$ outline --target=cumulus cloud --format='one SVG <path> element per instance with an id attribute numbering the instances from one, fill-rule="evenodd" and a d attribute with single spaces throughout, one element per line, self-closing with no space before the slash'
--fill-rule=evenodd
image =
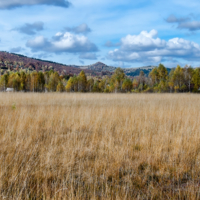
<path id="1" fill-rule="evenodd" d="M 66 26 L 65 31 L 74 33 L 79 34 L 79 33 L 86 34 L 90 32 L 91 32 L 91 30 L 88 26 L 88 25 L 84 23 L 82 24 L 78 25 L 80 26 L 73 27 L 69 28 L 71 27 L 67 27 Z"/>
<path id="2" fill-rule="evenodd" d="M 82 59 L 95 60 L 97 59 L 97 57 L 95 53 L 84 53 L 80 54 L 79 58 Z"/>
<path id="3" fill-rule="evenodd" d="M 138 35 L 129 35 L 121 39 L 121 44 L 120 48 L 113 50 L 108 53 L 108 58 L 114 61 L 135 62 L 149 62 L 156 63 L 160 62 L 164 59 L 172 57 L 175 58 L 182 58 L 186 60 L 200 60 L 200 48 L 199 44 L 180 38 L 173 38 L 167 41 L 158 38 L 156 29 L 149 32 L 143 31 Z"/>
<path id="4" fill-rule="evenodd" d="M 69 7 L 70 4 L 69 1 L 65 0 L 1 0 L 0 3 L 0 9 L 10 9 L 18 7 L 26 6 L 39 5 L 50 5 L 64 7 Z"/>
<path id="5" fill-rule="evenodd" d="M 50 40 L 42 36 L 39 36 L 31 40 L 27 41 L 26 46 L 32 49 L 33 52 L 42 51 L 44 52 L 61 53 L 67 52 L 72 53 L 79 53 L 90 52 L 94 52 L 98 51 L 98 49 L 95 44 L 90 41 L 86 36 L 73 34 L 68 32 L 63 33 L 59 32 L 51 39 Z"/>
<path id="6" fill-rule="evenodd" d="M 165 46 L 166 45 L 166 41 L 161 39 L 157 37 L 158 32 L 154 29 L 149 32 L 145 31 L 143 31 L 138 35 L 127 35 L 126 37 L 122 38 L 120 42 L 116 43 L 109 42 L 111 41 L 106 42 L 106 46 L 109 47 L 115 47 L 120 46 L 122 50 L 127 51 L 137 51 L 150 50 L 155 48 L 161 48 Z"/>
<path id="7" fill-rule="evenodd" d="M 42 50 L 46 48 L 50 48 L 51 44 L 47 39 L 42 36 L 39 36 L 33 39 L 28 41 L 26 45 L 28 47 L 29 47 L 34 51 Z"/>
<path id="8" fill-rule="evenodd" d="M 33 35 L 37 33 L 38 31 L 42 31 L 44 28 L 44 23 L 39 21 L 37 22 L 35 22 L 31 24 L 30 23 L 26 23 L 26 24 L 20 27 L 14 28 L 13 30 L 19 31 L 21 33 L 29 35 Z"/>
<path id="9" fill-rule="evenodd" d="M 128 35 L 124 38 L 121 39 L 121 48 L 126 51 L 137 51 L 150 50 L 156 48 L 162 48 L 166 45 L 166 41 L 162 40 L 161 39 L 157 37 L 158 32 L 154 29 L 149 32 L 145 31 L 143 31 L 138 35 Z"/>

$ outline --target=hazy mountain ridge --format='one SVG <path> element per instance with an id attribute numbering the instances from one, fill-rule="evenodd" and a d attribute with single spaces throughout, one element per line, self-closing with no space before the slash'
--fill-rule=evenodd
<path id="1" fill-rule="evenodd" d="M 85 66 L 75 66 L 81 69 L 86 69 L 93 70 L 97 72 L 102 72 L 107 71 L 113 73 L 117 67 L 109 66 L 103 63 L 99 62 L 96 63 L 91 65 Z M 154 66 L 142 66 L 144 67 L 132 68 L 123 68 L 124 71 L 126 75 L 131 76 L 137 76 L 141 73 L 139 72 L 142 71 L 145 73 L 146 77 L 152 69 L 156 67 Z"/>

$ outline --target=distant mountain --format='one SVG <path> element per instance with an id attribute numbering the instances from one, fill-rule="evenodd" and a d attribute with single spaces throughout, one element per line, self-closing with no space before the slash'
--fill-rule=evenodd
<path id="1" fill-rule="evenodd" d="M 105 72 L 109 72 L 113 73 L 115 71 L 116 67 L 109 66 L 103 63 L 99 62 L 96 63 L 91 65 L 85 66 L 75 66 L 81 69 L 88 70 L 96 71 L 96 72 L 100 73 Z M 143 71 L 146 76 L 148 76 L 148 75 L 155 66 L 143 66 L 145 67 L 131 68 L 123 68 L 124 71 L 127 76 L 139 76 L 141 70 L 142 71 Z M 169 72 L 172 69 L 168 68 L 167 68 Z"/>
<path id="2" fill-rule="evenodd" d="M 88 74 L 92 76 L 100 76 L 109 75 L 109 76 L 113 74 L 116 68 L 117 67 L 109 66 L 101 62 L 98 62 L 94 64 L 85 66 L 71 65 L 67 65 L 50 61 L 46 60 L 38 59 L 34 58 L 30 58 L 26 56 L 19 54 L 11 53 L 3 51 L 0 51 L 0 68 L 5 70 L 9 69 L 10 70 L 16 70 L 19 66 L 24 69 L 34 70 L 41 71 L 47 71 L 51 69 L 53 69 L 61 74 L 79 74 L 83 69 L 87 75 Z M 140 70 L 144 72 L 147 77 L 149 73 L 154 67 L 155 66 L 145 66 L 147 67 L 131 68 L 123 68 L 124 71 L 127 76 L 137 76 L 140 74 Z M 170 69 L 167 70 L 170 71 Z"/>

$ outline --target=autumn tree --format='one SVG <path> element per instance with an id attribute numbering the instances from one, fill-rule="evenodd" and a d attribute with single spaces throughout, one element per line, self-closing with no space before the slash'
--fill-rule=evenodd
<path id="1" fill-rule="evenodd" d="M 8 84 L 9 76 L 8 74 L 5 74 L 1 76 L 0 79 L 0 84 L 1 90 L 5 91 Z"/>
<path id="2" fill-rule="evenodd" d="M 157 67 L 158 75 L 159 82 L 162 81 L 164 81 L 164 83 L 167 79 L 168 72 L 166 68 L 163 64 L 159 64 L 158 69 Z"/>
<path id="3" fill-rule="evenodd" d="M 125 74 L 123 70 L 121 68 L 117 68 L 111 78 L 111 81 L 115 88 L 115 92 L 121 91 L 122 87 L 122 84 L 125 78 Z"/>
<path id="4" fill-rule="evenodd" d="M 92 91 L 94 84 L 94 79 L 92 78 L 87 81 L 87 85 L 86 89 L 88 92 L 92 92 Z"/>
<path id="5" fill-rule="evenodd" d="M 141 91 L 142 91 L 145 84 L 145 75 L 143 71 L 140 71 L 140 73 L 138 79 L 139 85 L 138 89 Z"/>
<path id="6" fill-rule="evenodd" d="M 150 77 L 153 83 L 153 85 L 157 84 L 159 80 L 159 75 L 157 67 L 153 68 L 149 74 Z"/>
<path id="7" fill-rule="evenodd" d="M 31 78 L 30 88 L 32 92 L 37 92 L 38 86 L 38 74 L 35 70 L 34 72 L 32 72 L 30 76 Z"/>
<path id="8" fill-rule="evenodd" d="M 77 76 L 75 74 L 73 77 L 73 90 L 74 92 L 78 92 L 79 90 L 79 86 L 78 83 L 79 85 L 79 80 Z"/>
<path id="9" fill-rule="evenodd" d="M 136 90 L 136 89 L 138 86 L 138 81 L 134 78 L 132 85 L 135 90 Z"/>
<path id="10" fill-rule="evenodd" d="M 57 88 L 57 86 L 60 80 L 60 77 L 58 73 L 56 72 L 51 72 L 49 77 L 48 86 L 48 90 L 52 92 L 55 92 Z"/>
<path id="11" fill-rule="evenodd" d="M 200 86 L 200 68 L 196 68 L 194 71 L 192 78 L 192 83 L 194 84 L 194 88 L 193 91 L 196 92 L 197 92 Z"/>
<path id="12" fill-rule="evenodd" d="M 20 89 L 21 84 L 20 77 L 18 73 L 13 73 L 9 75 L 8 84 L 8 86 L 12 88 L 16 91 L 19 91 Z"/>
<path id="13" fill-rule="evenodd" d="M 115 90 L 115 86 L 113 82 L 111 81 L 108 87 L 109 88 L 109 92 L 113 93 Z"/>
<path id="14" fill-rule="evenodd" d="M 86 76 L 84 71 L 81 71 L 78 77 L 78 91 L 82 92 L 86 92 L 87 80 Z"/>
<path id="15" fill-rule="evenodd" d="M 27 72 L 26 77 L 25 84 L 26 82 L 25 87 L 26 92 L 27 91 L 31 91 L 31 76 L 29 72 L 28 74 Z"/>
<path id="16" fill-rule="evenodd" d="M 69 80 L 68 80 L 65 88 L 67 92 L 78 92 L 78 78 L 75 74 L 72 78 L 71 76 Z"/>
<path id="17" fill-rule="evenodd" d="M 132 82 L 129 78 L 125 78 L 122 85 L 122 89 L 126 92 L 130 92 L 132 88 Z"/>
<path id="18" fill-rule="evenodd" d="M 159 66 L 152 69 L 152 70 L 149 75 L 149 76 L 151 79 L 154 89 L 154 91 L 160 92 L 167 91 L 167 86 L 168 72 L 166 68 L 163 64 L 159 64 Z"/>
<path id="19" fill-rule="evenodd" d="M 174 84 L 174 89 L 176 86 L 176 91 L 181 90 L 181 88 L 184 82 L 184 78 L 183 69 L 179 66 L 181 65 L 177 65 L 176 69 L 174 71 L 172 78 L 172 80 Z"/>
<path id="20" fill-rule="evenodd" d="M 99 81 L 95 81 L 95 83 L 94 83 L 92 92 L 100 92 L 99 85 Z"/>
<path id="21" fill-rule="evenodd" d="M 185 82 L 188 87 L 189 93 L 191 90 L 191 86 L 192 78 L 194 71 L 194 69 L 190 66 L 188 66 L 186 65 L 183 70 Z"/>
<path id="22" fill-rule="evenodd" d="M 25 91 L 26 89 L 26 73 L 22 71 L 20 74 L 20 90 L 21 90 Z"/>
<path id="23" fill-rule="evenodd" d="M 65 88 L 67 92 L 72 92 L 74 87 L 73 78 L 74 77 L 70 77 Z"/>
<path id="24" fill-rule="evenodd" d="M 99 91 L 102 92 L 103 92 L 106 86 L 104 78 L 103 80 L 102 78 L 99 82 Z"/>
<path id="25" fill-rule="evenodd" d="M 65 90 L 65 88 L 62 82 L 63 81 L 60 81 L 57 86 L 57 87 L 56 91 L 59 92 L 64 92 Z"/>
<path id="26" fill-rule="evenodd" d="M 38 82 L 38 91 L 42 92 L 43 90 L 44 92 L 45 80 L 44 73 L 40 72 L 38 72 L 38 80 L 37 78 Z"/>

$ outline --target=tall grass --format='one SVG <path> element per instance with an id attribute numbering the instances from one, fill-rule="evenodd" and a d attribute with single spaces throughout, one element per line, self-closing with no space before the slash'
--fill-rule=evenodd
<path id="1" fill-rule="evenodd" d="M 0 93 L 0 198 L 11 199 L 140 199 L 199 199 L 200 173 L 200 96 L 193 94 L 64 94 L 32 94 L 14 93 L 10 94 Z"/>

